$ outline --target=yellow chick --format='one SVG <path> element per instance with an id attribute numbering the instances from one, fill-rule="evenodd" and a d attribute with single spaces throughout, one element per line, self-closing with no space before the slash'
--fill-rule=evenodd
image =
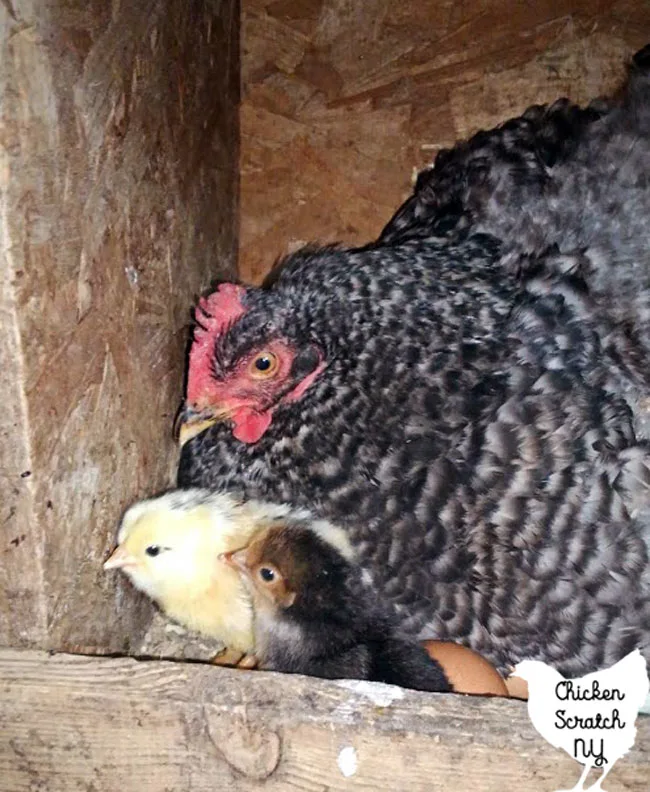
<path id="1" fill-rule="evenodd" d="M 120 569 L 129 577 L 135 587 L 147 594 L 168 617 L 187 628 L 222 642 L 229 650 L 222 662 L 230 662 L 254 652 L 253 609 L 250 595 L 237 571 L 220 559 L 221 554 L 246 547 L 256 534 L 274 525 L 308 521 L 312 528 L 349 554 L 349 543 L 343 531 L 324 521 L 312 520 L 308 512 L 283 505 L 241 500 L 231 495 L 198 489 L 177 490 L 134 504 L 124 514 L 117 535 L 117 546 L 104 565 L 105 570 Z"/>

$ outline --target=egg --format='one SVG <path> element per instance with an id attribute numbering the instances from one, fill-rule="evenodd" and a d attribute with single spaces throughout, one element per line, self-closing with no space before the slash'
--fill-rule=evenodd
<path id="1" fill-rule="evenodd" d="M 510 676 L 505 679 L 505 683 L 510 697 L 524 700 L 528 700 L 528 683 L 520 677 Z"/>
<path id="2" fill-rule="evenodd" d="M 492 665 L 478 653 L 462 645 L 443 641 L 428 640 L 422 642 L 429 655 L 439 663 L 455 692 L 478 695 L 487 695 L 509 697 L 509 692 L 503 679 Z"/>

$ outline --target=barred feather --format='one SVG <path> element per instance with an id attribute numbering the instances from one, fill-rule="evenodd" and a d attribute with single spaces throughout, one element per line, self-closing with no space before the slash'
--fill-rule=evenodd
<path id="1" fill-rule="evenodd" d="M 376 243 L 361 249 L 306 249 L 288 258 L 261 289 L 248 288 L 241 299 L 246 311 L 219 340 L 220 359 L 235 362 L 240 351 L 280 336 L 299 348 L 314 343 L 325 353 L 326 369 L 298 402 L 279 406 L 267 432 L 253 446 L 237 442 L 227 425 L 216 425 L 184 446 L 179 475 L 179 485 L 243 490 L 248 496 L 304 506 L 344 528 L 380 596 L 393 603 L 405 629 L 414 634 L 466 643 L 503 669 L 524 658 L 545 660 L 569 677 L 610 665 L 637 646 L 650 658 L 650 446 L 644 407 L 650 385 L 650 178 L 650 94 L 646 55 L 639 53 L 626 96 L 619 103 L 603 102 L 583 111 L 564 103 L 533 109 L 521 118 L 442 155 Z"/>

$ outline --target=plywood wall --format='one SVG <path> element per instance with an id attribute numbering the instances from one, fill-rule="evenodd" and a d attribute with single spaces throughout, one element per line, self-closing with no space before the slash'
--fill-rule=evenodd
<path id="1" fill-rule="evenodd" d="M 114 539 L 117 519 L 127 503 L 173 483 L 177 455 L 170 428 L 181 397 L 185 346 L 192 302 L 213 276 L 233 274 L 236 243 L 239 7 L 236 0 L 150 0 L 135 3 L 100 0 L 2 0 L 0 10 L 0 405 L 0 644 L 122 652 L 139 639 L 150 618 L 149 606 L 131 591 L 125 596 L 123 576 L 104 574 L 101 564 Z"/>
<path id="2" fill-rule="evenodd" d="M 614 88 L 623 74 L 624 60 L 650 40 L 650 2 L 646 0 L 386 0 L 243 0 L 241 148 L 241 222 L 240 273 L 245 280 L 258 281 L 276 258 L 306 240 L 364 242 L 375 236 L 409 191 L 413 171 L 428 163 L 437 150 L 481 128 L 493 126 L 531 105 L 566 95 L 581 103 Z"/>

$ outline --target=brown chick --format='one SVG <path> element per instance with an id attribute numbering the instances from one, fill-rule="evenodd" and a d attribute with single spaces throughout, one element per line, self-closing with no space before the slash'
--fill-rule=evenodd
<path id="1" fill-rule="evenodd" d="M 429 657 L 417 640 L 401 637 L 391 616 L 378 604 L 376 596 L 362 580 L 358 568 L 334 547 L 307 527 L 297 526 L 275 526 L 258 535 L 247 548 L 224 554 L 224 560 L 240 571 L 253 599 L 255 650 L 263 668 L 330 678 L 347 677 L 385 682 L 421 690 L 445 692 L 453 690 L 439 663 Z"/>

